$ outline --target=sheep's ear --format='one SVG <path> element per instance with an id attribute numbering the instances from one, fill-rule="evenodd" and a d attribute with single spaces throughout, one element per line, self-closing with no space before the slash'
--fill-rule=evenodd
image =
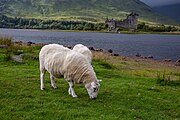
<path id="1" fill-rule="evenodd" d="M 101 80 L 96 80 L 99 82 L 97 83 L 101 83 L 103 81 Z"/>

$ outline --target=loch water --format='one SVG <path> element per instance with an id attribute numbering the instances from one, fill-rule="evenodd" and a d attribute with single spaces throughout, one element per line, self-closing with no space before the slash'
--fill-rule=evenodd
<path id="1" fill-rule="evenodd" d="M 15 29 L 0 29 L 0 36 L 12 37 L 14 41 L 19 41 L 26 42 L 30 41 L 36 43 L 44 43 L 48 44 L 51 43 L 56 43 L 64 45 L 68 45 L 72 46 L 80 43 L 89 46 L 101 49 L 107 50 L 112 49 L 114 53 L 116 53 L 128 56 L 134 56 L 137 54 L 139 54 L 143 56 L 147 56 L 151 55 L 152 56 L 156 59 L 171 59 L 175 61 L 175 60 L 180 59 L 180 35 L 172 35 L 150 34 L 123 34 L 107 33 L 85 32 L 61 32 L 45 31 L 35 30 Z"/>

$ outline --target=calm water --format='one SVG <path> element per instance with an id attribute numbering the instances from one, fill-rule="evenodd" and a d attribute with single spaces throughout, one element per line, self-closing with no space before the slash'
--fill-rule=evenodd
<path id="1" fill-rule="evenodd" d="M 9 29 L 0 29 L 0 36 L 8 36 L 12 37 L 14 41 L 21 41 L 26 42 L 31 41 L 37 43 L 58 43 L 64 45 L 74 45 L 80 43 L 89 46 L 93 46 L 96 48 L 101 48 L 106 50 L 111 49 L 116 53 L 123 54 L 121 55 L 133 56 L 137 54 L 138 53 L 144 56 L 152 55 L 156 59 L 164 59 L 169 58 L 175 60 L 180 59 L 180 35 L 156 35 L 152 34 L 148 35 L 144 34 L 131 34 L 133 35 L 125 34 L 119 34 L 103 33 L 73 32 L 49 32 L 39 31 L 29 30 Z"/>

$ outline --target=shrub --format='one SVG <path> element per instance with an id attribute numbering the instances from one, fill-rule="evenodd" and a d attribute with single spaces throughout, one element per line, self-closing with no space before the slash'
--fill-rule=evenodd
<path id="1" fill-rule="evenodd" d="M 5 47 L 3 48 L 7 50 L 5 50 L 5 54 L 4 58 L 6 61 L 10 60 L 11 56 L 12 50 L 13 45 L 12 38 L 8 37 L 0 37 L 0 45 L 4 45 Z"/>
<path id="2" fill-rule="evenodd" d="M 12 40 L 12 38 L 8 37 L 0 37 L 0 45 L 5 45 L 9 47 L 13 45 Z"/>
<path id="3" fill-rule="evenodd" d="M 162 74 L 158 72 L 157 75 L 157 84 L 159 84 L 163 86 L 179 86 L 180 84 L 180 80 L 172 80 L 170 75 L 169 75 L 164 72 L 162 73 L 164 74 Z"/>

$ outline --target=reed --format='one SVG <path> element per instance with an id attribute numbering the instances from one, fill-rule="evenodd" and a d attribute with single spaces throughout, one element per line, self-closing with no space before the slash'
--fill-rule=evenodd
<path id="1" fill-rule="evenodd" d="M 0 37 L 0 45 L 4 45 L 9 47 L 13 45 L 12 40 L 12 38 L 8 37 Z"/>

